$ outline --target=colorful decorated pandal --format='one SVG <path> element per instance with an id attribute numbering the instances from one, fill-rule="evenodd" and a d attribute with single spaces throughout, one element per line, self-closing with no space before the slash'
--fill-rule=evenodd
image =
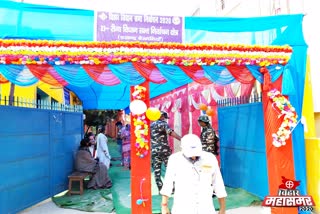
<path id="1" fill-rule="evenodd" d="M 196 65 L 253 65 L 266 66 L 276 64 L 287 64 L 293 49 L 289 46 L 271 46 L 249 45 L 221 44 L 192 44 L 170 43 L 154 43 L 132 42 L 122 42 L 118 41 L 110 42 L 87 42 L 65 41 L 31 40 L 0 40 L 0 64 L 15 64 L 19 65 L 38 64 L 62 65 L 75 64 L 103 65 L 112 64 L 119 64 L 127 62 L 138 62 L 158 64 L 158 63 L 165 64 L 189 66 Z"/>
<path id="2" fill-rule="evenodd" d="M 53 41 L 45 40 L 26 40 L 0 39 L 0 64 L 31 65 L 67 65 L 71 64 L 90 65 L 98 65 L 119 64 L 129 62 L 134 62 L 158 64 L 166 64 L 182 66 L 207 65 L 219 65 L 223 66 L 232 65 L 255 65 L 263 67 L 278 64 L 284 65 L 288 63 L 292 53 L 292 48 L 289 46 L 272 46 L 250 45 L 222 44 L 192 44 L 168 43 L 120 42 L 122 41 L 104 42 Z M 278 147 L 284 145 L 286 140 L 290 136 L 291 130 L 296 124 L 297 115 L 287 99 L 281 95 L 279 91 L 271 90 L 268 94 L 275 104 L 277 109 L 281 110 L 281 116 L 284 115 L 284 120 L 277 133 L 273 135 L 274 141 L 274 145 Z M 135 122 L 136 126 L 137 144 L 137 155 L 143 156 L 148 153 L 147 143 L 143 141 L 142 133 L 146 131 L 148 127 L 145 127 L 146 111 L 152 120 L 158 116 L 159 112 L 150 109 L 137 107 L 133 109 L 143 109 L 143 112 L 136 114 Z M 143 91 L 140 87 L 132 95 L 133 99 L 131 105 L 141 105 L 143 98 L 133 98 L 137 96 L 143 96 Z M 145 115 L 143 119 L 141 115 Z"/>
<path id="3" fill-rule="evenodd" d="M 278 119 L 279 118 L 283 119 L 282 123 L 277 132 L 272 134 L 273 140 L 273 145 L 276 147 L 280 147 L 286 145 L 286 140 L 289 139 L 290 135 L 297 124 L 298 123 L 297 118 L 298 117 L 294 107 L 290 104 L 289 100 L 284 96 L 277 90 L 273 89 L 269 91 L 267 95 L 271 99 L 273 108 L 279 113 Z"/>

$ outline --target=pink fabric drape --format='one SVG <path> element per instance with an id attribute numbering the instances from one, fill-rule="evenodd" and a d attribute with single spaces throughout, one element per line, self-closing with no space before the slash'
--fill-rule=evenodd
<path id="1" fill-rule="evenodd" d="M 204 76 L 204 71 L 202 67 L 198 65 L 195 65 L 191 66 L 179 66 L 179 68 L 185 72 L 192 80 L 200 84 L 211 84 L 212 82 Z"/>
<path id="2" fill-rule="evenodd" d="M 175 121 L 174 114 L 176 113 L 169 111 L 171 112 L 168 112 L 169 117 L 170 119 L 168 121 L 169 126 L 174 130 L 174 125 Z M 169 145 L 172 151 L 174 151 L 174 139 L 173 137 L 169 137 L 168 139 L 169 143 Z"/>
<path id="3" fill-rule="evenodd" d="M 230 65 L 225 67 L 228 69 L 228 70 L 237 81 L 241 83 L 248 84 L 254 83 L 255 79 L 255 78 L 251 73 L 246 67 L 247 66 Z"/>
<path id="4" fill-rule="evenodd" d="M 200 136 L 201 130 L 201 129 L 198 123 L 198 118 L 200 115 L 200 110 L 195 108 L 191 102 L 189 108 L 194 109 L 192 112 L 192 118 L 191 122 L 192 126 L 192 133 L 197 135 Z M 202 88 L 201 86 L 201 90 L 198 88 L 189 91 L 189 95 L 192 97 L 195 102 L 195 103 L 199 104 L 200 100 L 200 95 Z"/>
<path id="5" fill-rule="evenodd" d="M 248 67 L 244 66 L 228 65 L 230 66 L 226 66 L 230 73 L 235 77 L 237 81 L 241 83 L 241 92 L 240 96 L 249 97 L 251 93 L 253 86 L 254 86 L 255 78 L 247 68 Z"/>
<path id="6" fill-rule="evenodd" d="M 252 91 L 252 89 L 254 85 L 254 83 L 251 83 L 247 84 L 241 84 L 241 96 L 249 97 Z"/>
<path id="7" fill-rule="evenodd" d="M 224 96 L 224 86 L 223 85 L 219 85 L 214 83 L 212 83 L 212 85 L 217 93 L 218 95 L 223 96 Z"/>
<path id="8" fill-rule="evenodd" d="M 199 124 L 198 123 L 198 119 L 200 115 L 200 112 L 202 111 L 198 110 L 197 111 L 193 111 L 192 114 L 192 133 L 197 135 L 200 136 L 201 130 L 201 128 Z"/>
<path id="9" fill-rule="evenodd" d="M 189 112 L 189 108 L 185 108 L 185 106 L 188 106 L 188 94 L 185 95 L 185 96 L 180 99 L 182 100 L 181 107 L 181 121 L 181 135 L 183 136 L 189 133 L 190 123 Z"/>
<path id="10" fill-rule="evenodd" d="M 228 98 L 235 98 L 237 94 L 234 93 L 232 88 L 231 85 L 232 84 L 229 84 L 225 86 L 225 90 Z"/>
<path id="11" fill-rule="evenodd" d="M 120 84 L 121 82 L 117 76 L 112 73 L 108 66 L 104 65 L 82 65 L 83 69 L 87 72 L 89 76 L 97 82 L 103 85 L 107 85 L 110 86 Z"/>
<path id="12" fill-rule="evenodd" d="M 184 86 L 179 88 L 179 92 L 175 93 L 172 98 L 172 102 L 176 102 L 174 101 L 179 100 L 181 101 L 181 104 L 177 110 L 178 111 L 180 112 L 181 116 L 181 121 L 178 122 L 181 124 L 181 135 L 183 136 L 189 132 L 190 125 L 189 112 L 189 108 L 185 108 L 188 106 L 188 85 L 186 85 Z M 183 126 L 182 124 L 183 122 Z"/>
<path id="13" fill-rule="evenodd" d="M 225 86 L 225 88 L 226 94 L 228 98 L 236 98 L 237 96 L 248 97 L 250 96 L 252 89 L 254 85 L 254 81 L 253 83 L 243 84 L 245 83 L 240 83 L 240 94 L 238 95 L 235 93 L 234 92 L 231 85 L 230 84 Z"/>
<path id="14" fill-rule="evenodd" d="M 61 87 L 66 85 L 68 84 L 55 70 L 52 66 L 47 64 L 42 64 L 44 65 L 27 65 L 28 68 L 33 75 L 43 82 L 44 82 L 50 85 L 55 86 Z"/>
<path id="15" fill-rule="evenodd" d="M 144 63 L 132 62 L 133 65 L 136 70 L 145 78 L 149 81 L 155 83 L 159 84 L 167 82 L 167 80 L 163 77 L 161 73 L 155 65 L 156 64 L 150 63 Z"/>

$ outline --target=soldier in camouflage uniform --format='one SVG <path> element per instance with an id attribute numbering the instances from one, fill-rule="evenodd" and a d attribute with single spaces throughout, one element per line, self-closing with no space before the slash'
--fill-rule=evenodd
<path id="1" fill-rule="evenodd" d="M 180 140 L 182 138 L 172 129 L 171 129 L 165 119 L 169 119 L 168 114 L 165 112 L 161 111 L 161 115 L 159 119 L 151 124 L 150 129 L 151 127 L 151 136 L 152 158 L 152 165 L 154 172 L 155 181 L 160 192 L 163 184 L 161 178 L 161 168 L 163 162 L 166 168 L 167 167 L 168 159 L 172 152 L 168 142 L 168 135 Z"/>
<path id="2" fill-rule="evenodd" d="M 202 146 L 203 150 L 214 154 L 214 155 L 218 155 L 218 148 L 219 148 L 217 144 L 218 144 L 219 139 L 215 133 L 210 123 L 209 117 L 206 115 L 201 115 L 198 119 L 199 124 L 202 128 L 202 129 L 200 137 L 202 144 Z"/>

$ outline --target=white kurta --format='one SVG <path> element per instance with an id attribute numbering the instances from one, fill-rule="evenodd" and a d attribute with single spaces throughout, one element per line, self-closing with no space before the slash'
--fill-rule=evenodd
<path id="1" fill-rule="evenodd" d="M 162 189 L 160 192 L 163 195 L 170 196 L 173 188 L 173 183 L 175 188 L 173 205 L 172 210 L 172 214 L 213 214 L 215 211 L 212 196 L 213 191 L 215 191 L 217 197 L 222 198 L 227 196 L 224 184 L 216 157 L 212 154 L 204 151 L 202 151 L 200 159 L 197 162 L 193 163 L 183 156 L 182 152 L 175 153 L 170 156 Z"/>
<path id="2" fill-rule="evenodd" d="M 97 144 L 96 157 L 98 157 L 100 162 L 106 165 L 109 170 L 110 165 L 111 157 L 109 153 L 108 146 L 107 144 L 108 140 L 106 136 L 102 133 L 99 133 L 96 138 Z"/>
<path id="3" fill-rule="evenodd" d="M 91 145 L 89 148 L 90 154 L 91 152 L 92 158 L 94 155 L 94 145 Z"/>

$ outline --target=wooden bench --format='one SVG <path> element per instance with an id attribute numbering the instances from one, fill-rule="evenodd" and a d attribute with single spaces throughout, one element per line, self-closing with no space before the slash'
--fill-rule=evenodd
<path id="1" fill-rule="evenodd" d="M 75 171 L 70 175 L 68 176 L 69 180 L 68 195 L 74 194 L 78 194 L 82 195 L 83 194 L 84 186 L 84 180 L 87 176 L 91 176 L 93 174 L 86 172 L 79 172 Z M 72 184 L 75 182 L 79 182 L 80 187 L 79 190 L 72 190 Z"/>

